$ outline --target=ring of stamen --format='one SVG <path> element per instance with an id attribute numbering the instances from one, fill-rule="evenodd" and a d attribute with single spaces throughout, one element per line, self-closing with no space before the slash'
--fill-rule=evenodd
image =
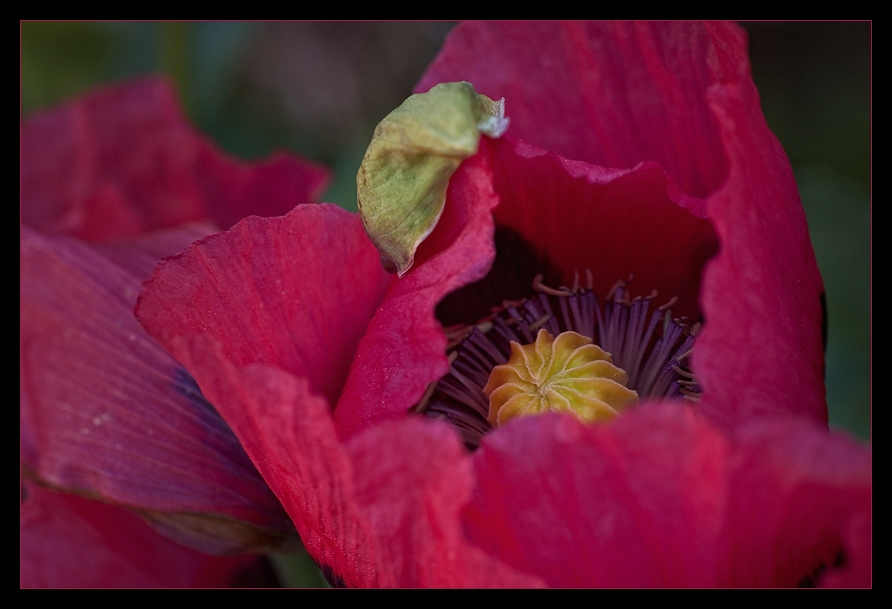
<path id="1" fill-rule="evenodd" d="M 612 355 L 613 363 L 628 375 L 627 388 L 637 391 L 640 398 L 671 398 L 697 401 L 701 392 L 697 377 L 690 371 L 690 359 L 699 326 L 684 319 L 672 319 L 670 308 L 676 299 L 654 309 L 650 307 L 657 294 L 630 299 L 626 287 L 629 280 L 616 282 L 602 305 L 592 291 L 592 274 L 586 270 L 586 287 L 581 287 L 578 272 L 571 288 L 563 287 L 556 289 L 543 285 L 541 275 L 532 282 L 536 293 L 533 297 L 517 301 L 506 301 L 486 320 L 474 326 L 454 326 L 446 329 L 450 367 L 446 375 L 428 388 L 423 399 L 413 410 L 428 417 L 446 419 L 459 430 L 467 447 L 473 450 L 492 427 L 489 421 L 489 398 L 484 390 L 494 369 L 508 362 L 512 352 L 511 342 L 527 346 L 534 343 L 540 330 L 544 330 L 554 337 L 570 330 L 590 339 L 604 351 Z"/>

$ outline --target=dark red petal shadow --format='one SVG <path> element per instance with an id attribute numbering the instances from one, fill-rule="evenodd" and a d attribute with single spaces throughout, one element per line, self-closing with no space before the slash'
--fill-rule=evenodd
<path id="1" fill-rule="evenodd" d="M 577 161 L 571 161 L 506 135 L 500 141 L 486 140 L 492 159 L 495 188 L 501 199 L 494 215 L 497 223 L 514 229 L 562 271 L 565 285 L 572 285 L 575 272 L 593 271 L 595 293 L 603 298 L 617 280 L 635 277 L 629 288 L 633 295 L 645 296 L 657 289 L 662 304 L 673 296 L 679 298 L 672 314 L 700 318 L 698 295 L 701 269 L 719 246 L 710 222 L 705 218 L 706 208 L 704 201 L 684 195 L 660 167 L 653 163 L 643 163 L 629 170 L 608 169 Z M 532 278 L 543 269 L 530 269 L 527 280 L 531 286 Z"/>
<path id="2" fill-rule="evenodd" d="M 25 497 L 20 510 L 20 587 L 25 588 L 178 588 L 248 586 L 273 586 L 277 583 L 258 557 L 221 558 L 207 555 L 180 545 L 157 534 L 136 515 L 119 507 L 65 493 L 53 492 L 25 482 Z"/>
<path id="3" fill-rule="evenodd" d="M 205 233 L 195 229 L 153 234 L 138 245 L 93 246 L 71 239 L 55 239 L 21 228 L 21 445 L 24 471 L 49 485 L 137 509 L 166 533 L 203 550 L 215 552 L 261 550 L 294 544 L 293 527 L 222 419 L 202 397 L 189 374 L 141 330 L 131 313 L 142 279 L 163 252 L 175 251 Z"/>

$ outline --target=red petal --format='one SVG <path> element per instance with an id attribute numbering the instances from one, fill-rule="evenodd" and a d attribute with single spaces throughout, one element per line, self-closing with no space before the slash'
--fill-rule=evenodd
<path id="1" fill-rule="evenodd" d="M 134 236 L 146 231 L 211 218 L 225 228 L 247 214 L 281 215 L 298 204 L 316 201 L 328 177 L 323 169 L 281 153 L 265 164 L 242 164 L 229 157 L 191 127 L 183 117 L 170 84 L 161 78 L 147 78 L 122 85 L 97 90 L 68 104 L 30 117 L 21 129 L 21 200 L 22 222 L 45 232 L 74 235 L 88 240 L 107 240 Z"/>
<path id="2" fill-rule="evenodd" d="M 460 529 L 458 510 L 471 491 L 467 459 L 450 429 L 412 420 L 398 433 L 381 430 L 346 449 L 338 441 L 329 404 L 336 401 L 357 343 L 393 278 L 381 269 L 378 254 L 366 238 L 358 217 L 328 205 L 301 206 L 282 219 L 248 219 L 227 232 L 204 240 L 158 266 L 136 308 L 139 318 L 195 376 L 206 396 L 237 432 L 249 455 L 289 511 L 309 552 L 329 574 L 352 586 L 520 585 L 526 581 L 466 544 Z M 435 521 L 417 520 L 411 531 L 385 524 L 386 517 L 405 523 L 415 520 L 421 510 Z M 419 562 L 411 558 L 422 553 L 437 559 Z M 447 263 L 427 262 L 433 271 Z M 455 247 L 472 247 L 460 239 Z M 434 327 L 431 303 L 427 312 Z M 450 234 L 431 238 L 451 240 Z M 356 481 L 354 471 L 364 472 Z"/>
<path id="3" fill-rule="evenodd" d="M 715 56 L 713 42 L 701 23 L 569 22 L 469 22 L 459 25 L 450 34 L 443 49 L 415 90 L 424 92 L 439 82 L 469 80 L 481 93 L 495 99 L 505 98 L 511 134 L 562 156 L 602 166 L 629 169 L 644 161 L 658 161 L 687 194 L 703 198 L 721 184 L 727 169 L 722 145 L 705 93 L 713 81 L 712 66 Z"/>
<path id="4" fill-rule="evenodd" d="M 815 424 L 790 421 L 761 421 L 736 431 L 733 437 L 734 453 L 729 465 L 730 490 L 726 515 L 725 538 L 730 543 L 729 574 L 735 584 L 764 586 L 766 581 L 787 586 L 801 576 L 801 566 L 817 566 L 817 584 L 822 585 L 852 587 L 870 586 L 871 570 L 872 457 L 870 451 L 841 434 L 831 434 Z"/>
<path id="5" fill-rule="evenodd" d="M 22 453 L 26 469 L 48 484 L 140 509 L 154 518 L 158 527 L 199 548 L 215 551 L 277 546 L 288 541 L 291 524 L 223 421 L 201 397 L 188 374 L 139 327 L 131 313 L 142 279 L 166 247 L 178 249 L 204 233 L 192 231 L 155 235 L 138 246 L 94 247 L 74 240 L 49 238 L 23 227 L 21 249 L 21 417 Z"/>
<path id="6" fill-rule="evenodd" d="M 587 202 L 644 191 L 634 204 L 653 234 L 639 248 L 659 238 L 660 218 L 683 234 L 678 252 L 652 252 L 653 264 L 702 258 L 678 275 L 689 307 L 713 234 L 721 238 L 721 251 L 709 268 L 700 295 L 707 326 L 694 358 L 707 392 L 701 406 L 713 420 L 737 426 L 768 413 L 798 413 L 819 419 L 824 397 L 814 374 L 820 370 L 818 297 L 820 284 L 788 163 L 762 120 L 746 57 L 744 36 L 733 26 L 619 24 L 611 37 L 578 43 L 580 33 L 607 25 L 506 25 L 508 57 L 501 57 L 500 25 L 461 26 L 442 57 L 451 57 L 455 46 L 481 40 L 472 69 L 494 74 L 517 55 L 526 73 L 508 74 L 530 112 L 513 114 L 510 96 L 462 74 L 490 96 L 506 95 L 514 133 L 562 152 L 564 159 L 507 137 L 463 164 L 451 184 L 445 213 L 406 277 L 390 286 L 378 274 L 375 254 L 360 247 L 358 220 L 311 206 L 273 223 L 250 221 L 160 266 L 139 305 L 143 322 L 190 370 L 239 435 L 255 463 L 286 505 L 315 558 L 350 585 L 402 585 L 456 581 L 446 572 L 435 578 L 406 558 L 431 555 L 422 548 L 466 547 L 448 516 L 455 506 L 442 498 L 467 488 L 463 459 L 454 453 L 455 438 L 416 421 L 371 425 L 404 417 L 428 384 L 446 371 L 445 342 L 432 310 L 445 294 L 482 276 L 493 260 L 491 213 L 500 197 L 539 214 L 526 191 L 554 186 L 559 197 L 581 196 Z M 557 585 L 792 585 L 843 550 L 847 567 L 824 574 L 828 583 L 869 572 L 869 460 L 862 450 L 804 425 L 773 420 L 770 427 L 742 429 L 734 440 L 680 406 L 648 407 L 607 427 L 587 428 L 558 417 L 522 421 L 493 433 L 475 458 L 478 490 L 464 521 L 468 533 L 487 553 Z M 553 79 L 571 90 L 552 114 L 536 89 Z M 571 264 L 589 261 L 578 245 L 554 243 L 554 236 L 538 241 Z M 560 34 L 539 39 L 558 47 L 531 58 L 520 43 L 547 26 Z M 346 325 L 329 343 L 314 334 L 323 324 L 300 325 L 305 315 Z M 341 396 L 334 415 L 347 447 L 339 446 L 328 409 Z M 764 488 L 790 502 L 765 508 Z M 292 225 L 302 227 L 297 245 L 281 236 Z M 577 139 L 594 150 L 592 159 L 573 150 Z M 567 79 L 555 65 L 584 65 Z M 618 166 L 622 171 L 606 170 L 565 158 Z M 572 231 L 576 217 L 560 215 L 561 225 Z M 282 276 L 306 292 L 279 288 Z M 339 296 L 359 302 L 338 310 Z M 478 58 L 493 50 L 492 66 Z M 704 211 L 715 231 L 702 228 Z M 496 165 L 512 153 L 505 172 Z M 496 217 L 510 217 L 508 202 Z M 510 222 L 526 227 L 523 213 Z M 605 229 L 604 240 L 622 237 Z M 290 255 L 296 270 L 282 263 Z"/>
<path id="7" fill-rule="evenodd" d="M 871 478 L 869 453 L 855 444 L 800 422 L 750 427 L 732 441 L 679 405 L 652 405 L 620 418 L 610 426 L 583 426 L 572 417 L 550 416 L 520 420 L 489 435 L 475 457 L 478 491 L 464 518 L 470 537 L 484 549 L 520 570 L 542 576 L 550 586 L 640 587 L 645 586 L 795 586 L 840 554 L 869 573 L 869 527 Z"/>
<path id="8" fill-rule="evenodd" d="M 468 542 L 460 521 L 460 511 L 470 498 L 474 481 L 470 458 L 461 446 L 453 430 L 444 425 L 433 425 L 417 418 L 402 423 L 378 426 L 358 436 L 347 445 L 356 472 L 364 472 L 355 481 L 357 503 L 381 540 L 381 562 L 395 571 L 395 585 L 421 587 L 514 587 L 542 586 L 540 579 L 510 572 L 499 559 L 485 554 Z"/>
<path id="9" fill-rule="evenodd" d="M 306 548 L 333 583 L 354 587 L 536 586 L 538 580 L 518 574 L 470 545 L 464 537 L 458 513 L 470 492 L 471 480 L 468 459 L 450 428 L 415 419 L 392 426 L 377 426 L 343 446 L 338 439 L 327 402 L 313 393 L 307 381 L 264 363 L 237 368 L 207 336 L 172 339 L 172 350 L 197 377 L 206 394 L 238 432 L 245 447 L 294 520 Z"/>
<path id="10" fill-rule="evenodd" d="M 177 544 L 157 534 L 136 515 L 118 507 L 68 494 L 49 491 L 28 483 L 20 513 L 20 585 L 24 588 L 153 588 L 226 587 L 235 585 L 268 586 L 274 583 L 264 571 L 258 557 L 220 558 L 206 555 Z"/>
<path id="11" fill-rule="evenodd" d="M 646 296 L 657 289 L 664 302 L 673 296 L 680 299 L 672 314 L 699 318 L 698 296 L 701 269 L 717 249 L 717 240 L 710 222 L 705 217 L 705 202 L 682 194 L 662 169 L 654 163 L 645 163 L 629 170 L 606 169 L 581 162 L 568 160 L 506 135 L 498 141 L 487 140 L 495 173 L 494 183 L 501 200 L 494 214 L 498 223 L 515 229 L 563 272 L 565 285 L 572 285 L 574 272 L 594 271 L 594 292 L 604 297 L 616 281 L 635 275 L 630 288 L 632 294 Z M 527 281 L 531 287 L 533 277 L 543 269 L 530 269 Z"/>
<path id="12" fill-rule="evenodd" d="M 720 242 L 720 253 L 705 272 L 699 307 L 707 322 L 694 354 L 694 367 L 706 392 L 702 409 L 727 426 L 764 415 L 795 414 L 826 422 L 823 379 L 821 283 L 789 161 L 764 121 L 749 70 L 745 33 L 735 25 L 717 24 L 483 22 L 458 26 L 417 89 L 425 90 L 439 81 L 467 79 L 489 97 L 505 97 L 513 134 L 563 156 L 608 167 L 631 168 L 642 162 L 657 161 L 671 178 L 666 196 L 699 216 L 703 209 L 670 186 L 674 181 L 685 194 L 702 198 Z M 637 248 L 613 247 L 614 259 L 605 258 L 605 267 L 635 272 L 638 290 L 649 291 L 645 276 L 666 296 L 680 295 L 683 313 L 691 314 L 702 262 L 711 252 L 707 232 L 680 231 L 674 248 L 644 232 Z M 566 214 L 552 195 L 551 223 L 532 203 L 524 203 L 525 192 L 544 194 L 554 185 L 525 178 L 529 172 L 511 171 L 497 189 L 504 199 L 496 218 L 525 228 L 527 238 L 561 253 L 565 279 L 585 257 L 570 251 L 588 244 L 587 208 Z M 608 225 L 606 238 L 631 242 L 634 230 L 668 219 L 666 235 L 680 225 L 666 205 L 643 223 L 634 217 Z M 608 285 L 623 276 L 601 276 L 598 285 Z M 679 279 L 666 280 L 664 263 Z M 516 219 L 504 210 L 520 204 Z M 557 226 L 541 237 L 539 226 Z M 560 241 L 561 229 L 574 237 Z M 637 197 L 631 188 L 618 194 Z M 592 205 L 583 197 L 578 205 Z"/>
<path id="13" fill-rule="evenodd" d="M 479 154 L 465 161 L 451 179 L 444 211 L 434 232 L 423 242 L 416 255 L 414 268 L 394 286 L 370 323 L 357 351 L 352 369 L 335 414 L 341 436 L 347 437 L 375 422 L 404 418 L 408 410 L 420 400 L 427 384 L 442 377 L 449 370 L 445 354 L 446 339 L 434 314 L 435 305 L 449 292 L 482 278 L 488 271 L 494 257 L 492 210 L 498 200 L 492 189 L 492 176 L 485 154 Z"/>
<path id="14" fill-rule="evenodd" d="M 220 343 L 227 355 L 237 365 L 260 362 L 269 363 L 310 381 L 313 389 L 335 404 L 341 391 L 359 341 L 392 279 L 381 267 L 379 255 L 365 235 L 359 218 L 332 205 L 301 205 L 283 218 L 248 218 L 229 231 L 197 243 L 178 256 L 162 261 L 146 285 L 137 307 L 137 317 L 155 338 L 168 347 L 172 338 L 204 333 Z"/>
<path id="15" fill-rule="evenodd" d="M 716 117 L 730 168 L 726 183 L 708 199 L 709 213 L 721 241 L 721 251 L 705 269 L 701 299 L 707 322 L 695 348 L 693 364 L 705 390 L 702 410 L 728 425 L 776 414 L 803 416 L 827 424 L 824 382 L 824 358 L 822 338 L 822 307 L 823 287 L 810 241 L 805 217 L 792 171 L 783 149 L 769 129 L 760 110 L 758 94 L 749 74 L 747 62 L 739 60 L 736 77 L 717 82 L 709 91 L 710 106 Z M 728 53 L 725 61 L 746 56 L 745 36 L 733 26 L 715 26 L 712 30 L 717 48 Z"/>

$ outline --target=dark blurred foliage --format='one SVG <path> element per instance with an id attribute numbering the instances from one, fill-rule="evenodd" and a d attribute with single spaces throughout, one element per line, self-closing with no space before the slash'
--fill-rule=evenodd
<path id="1" fill-rule="evenodd" d="M 175 80 L 193 122 L 228 150 L 245 158 L 258 158 L 281 146 L 331 166 L 338 178 L 324 199 L 355 210 L 355 174 L 376 122 L 408 96 L 453 24 L 447 22 L 25 22 L 21 24 L 21 115 L 36 107 L 57 102 L 90 86 L 148 72 L 165 72 Z M 829 345 L 827 355 L 827 385 L 832 425 L 845 427 L 864 439 L 870 439 L 871 363 L 871 22 L 747 22 L 754 78 L 760 91 L 765 116 L 789 155 L 800 187 L 818 260 L 826 286 L 829 311 Z"/>

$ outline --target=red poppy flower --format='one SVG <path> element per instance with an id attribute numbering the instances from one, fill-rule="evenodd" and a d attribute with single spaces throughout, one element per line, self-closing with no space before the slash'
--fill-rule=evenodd
<path id="1" fill-rule="evenodd" d="M 220 416 L 200 396 L 192 378 L 140 328 L 131 313 L 142 282 L 160 259 L 235 221 L 247 212 L 280 214 L 299 203 L 315 200 L 326 178 L 324 171 L 284 155 L 251 167 L 229 158 L 187 125 L 167 81 L 151 78 L 93 92 L 59 108 L 32 116 L 21 127 L 21 456 L 24 477 L 56 490 L 90 497 L 85 499 L 28 485 L 21 509 L 22 586 L 218 586 L 233 583 L 236 572 L 257 562 L 240 559 L 222 560 L 173 543 L 118 506 L 132 508 L 167 535 L 211 553 L 257 552 L 296 543 L 292 525 Z"/>
<path id="2" fill-rule="evenodd" d="M 464 162 L 450 182 L 446 207 L 434 232 L 420 245 L 413 269 L 399 281 L 385 274 L 356 217 L 327 206 L 301 206 L 282 219 L 246 221 L 161 264 L 147 285 L 136 312 L 147 329 L 195 376 L 208 399 L 220 410 L 290 514 L 311 554 L 333 580 L 351 586 L 614 585 L 794 585 L 818 573 L 823 584 L 870 583 L 870 459 L 863 449 L 827 432 L 822 378 L 821 285 L 789 163 L 761 116 L 741 30 L 726 24 L 520 24 L 465 24 L 455 30 L 418 90 L 440 82 L 466 80 L 491 98 L 506 97 L 511 133 L 498 140 L 482 139 L 480 153 Z M 460 291 L 438 310 L 443 317 L 472 311 L 482 293 L 493 304 L 515 297 L 512 272 L 541 273 L 544 257 L 568 283 L 577 269 L 593 269 L 593 291 L 603 295 L 612 283 L 634 273 L 634 284 L 678 297 L 675 310 L 704 321 L 691 363 L 703 392 L 696 406 L 648 401 L 608 425 L 584 426 L 569 416 L 548 415 L 517 421 L 488 433 L 473 456 L 463 450 L 453 427 L 407 415 L 431 384 L 450 372 L 446 338 L 433 310 L 450 293 L 487 276 L 483 284 Z M 524 251 L 499 248 L 507 241 L 528 245 Z"/>
<path id="3" fill-rule="evenodd" d="M 398 280 L 384 273 L 357 217 L 327 205 L 300 206 L 283 218 L 245 220 L 225 233 L 206 238 L 158 266 L 136 307 L 142 325 L 194 376 L 206 397 L 233 428 L 247 453 L 290 514 L 306 547 L 332 580 L 349 586 L 740 586 L 795 585 L 811 578 L 824 585 L 870 585 L 871 558 L 870 453 L 827 430 L 823 387 L 821 285 L 789 163 L 761 116 L 741 30 L 726 24 L 484 24 L 460 25 L 418 88 L 422 92 L 437 82 L 467 80 L 490 98 L 507 98 L 510 134 L 489 140 L 453 174 L 441 221 L 417 251 L 413 268 Z M 612 283 L 635 274 L 628 289 L 678 298 L 672 311 L 702 321 L 690 364 L 700 400 L 694 404 L 671 399 L 648 399 L 606 424 L 585 425 L 565 413 L 522 418 L 486 433 L 475 453 L 466 452 L 454 425 L 410 414 L 425 398 L 427 386 L 452 373 L 441 318 L 476 323 L 479 300 L 496 306 L 539 273 L 549 271 L 568 284 L 584 269 L 592 270 L 591 292 L 604 297 Z"/>

